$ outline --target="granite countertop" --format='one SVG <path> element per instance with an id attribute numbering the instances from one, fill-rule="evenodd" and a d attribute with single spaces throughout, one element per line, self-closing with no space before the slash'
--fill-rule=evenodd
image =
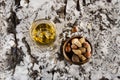
<path id="1" fill-rule="evenodd" d="M 0 0 L 0 80 L 120 80 L 120 1 L 118 0 Z M 70 28 L 70 26 L 74 24 L 77 19 L 79 21 L 78 26 L 80 31 L 79 33 L 84 36 L 88 38 L 91 43 L 93 47 L 93 54 L 90 60 L 90 61 L 85 64 L 81 65 L 76 65 L 68 63 L 64 58 L 61 52 L 60 53 L 60 48 L 62 37 L 61 39 L 61 34 L 65 34 L 64 33 L 63 31 Z M 44 19 L 42 18 L 49 19 L 55 23 L 57 32 L 57 38 L 54 44 L 54 45 L 53 49 L 43 48 L 41 46 L 37 46 L 31 39 L 29 35 L 29 29 L 33 21 L 39 19 Z"/>

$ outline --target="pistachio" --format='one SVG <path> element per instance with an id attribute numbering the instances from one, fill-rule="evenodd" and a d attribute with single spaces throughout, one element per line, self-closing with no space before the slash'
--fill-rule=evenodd
<path id="1" fill-rule="evenodd" d="M 80 62 L 79 57 L 77 55 L 73 54 L 72 59 L 73 62 Z"/>
<path id="2" fill-rule="evenodd" d="M 77 49 L 77 46 L 73 44 L 71 46 L 72 49 Z"/>
<path id="3" fill-rule="evenodd" d="M 85 42 L 85 38 L 83 37 L 79 39 L 79 41 L 81 44 Z"/>
<path id="4" fill-rule="evenodd" d="M 66 53 L 67 52 L 70 52 L 71 51 L 70 44 L 71 43 L 68 43 L 65 48 Z"/>
<path id="5" fill-rule="evenodd" d="M 74 44 L 79 47 L 83 46 L 82 45 L 77 38 L 73 38 L 75 39 L 72 39 L 72 44 Z"/>
<path id="6" fill-rule="evenodd" d="M 86 53 L 86 48 L 81 47 L 80 49 L 82 53 Z"/>

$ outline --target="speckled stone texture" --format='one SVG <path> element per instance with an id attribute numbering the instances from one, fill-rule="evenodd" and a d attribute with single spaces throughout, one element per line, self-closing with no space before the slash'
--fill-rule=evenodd
<path id="1" fill-rule="evenodd" d="M 118 0 L 0 0 L 0 80 L 120 80 L 120 1 Z M 60 47 L 62 40 L 64 37 L 66 33 L 64 30 L 70 29 L 73 24 L 74 24 L 77 19 L 78 21 L 79 33 L 84 36 L 88 38 L 91 43 L 93 47 L 93 53 L 92 57 L 89 62 L 83 65 L 76 65 L 68 63 L 64 58 L 61 52 L 60 51 Z M 56 25 L 57 34 L 57 38 L 54 44 L 54 45 L 45 48 L 41 46 L 36 45 L 31 39 L 29 35 L 29 29 L 33 21 L 39 19 L 44 19 L 49 19 L 55 23 Z"/>

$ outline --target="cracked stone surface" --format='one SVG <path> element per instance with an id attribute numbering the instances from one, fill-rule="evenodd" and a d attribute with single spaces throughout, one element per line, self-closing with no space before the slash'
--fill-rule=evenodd
<path id="1" fill-rule="evenodd" d="M 0 80 L 120 80 L 120 1 L 118 0 L 0 0 Z M 68 63 L 64 58 L 61 52 L 60 51 L 60 47 L 64 36 L 63 35 L 61 39 L 61 35 L 65 34 L 64 30 L 70 29 L 73 24 L 74 24 L 76 20 L 78 20 L 78 24 L 79 30 L 80 28 L 79 34 L 84 36 L 88 38 L 91 43 L 93 47 L 93 53 L 92 57 L 89 62 L 83 65 L 76 65 Z M 29 30 L 33 21 L 39 19 L 49 19 L 55 23 L 57 32 L 57 38 L 54 44 L 53 49 L 51 49 L 51 47 L 44 48 L 41 46 L 36 45 L 31 39 L 29 34 Z"/>

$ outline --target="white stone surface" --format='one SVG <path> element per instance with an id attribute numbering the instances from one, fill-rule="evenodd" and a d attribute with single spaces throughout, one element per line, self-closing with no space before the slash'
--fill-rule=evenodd
<path id="1" fill-rule="evenodd" d="M 65 0 L 31 0 L 27 3 L 28 0 L 22 0 L 20 1 L 20 5 L 16 5 L 15 2 L 20 0 L 1 0 L 0 3 L 0 80 L 119 80 L 120 78 L 120 1 L 118 0 L 85 0 L 87 5 L 83 6 L 83 0 L 79 0 L 80 10 L 79 12 L 76 7 L 77 5 L 77 0 L 67 0 L 67 4 L 64 3 Z M 93 53 L 92 57 L 89 62 L 85 64 L 80 66 L 78 65 L 70 64 L 66 61 L 64 59 L 60 52 L 61 39 L 59 36 L 62 32 L 64 29 L 68 29 L 69 27 L 70 26 L 65 26 L 69 23 L 73 24 L 77 18 L 79 22 L 79 24 L 80 34 L 88 38 L 91 43 L 92 43 L 93 49 Z M 33 21 L 38 19 L 42 19 L 43 18 L 50 18 L 50 20 L 54 21 L 56 25 L 57 33 L 57 38 L 54 44 L 54 49 L 52 50 L 44 48 L 35 44 L 31 39 L 29 35 L 29 30 L 31 25 Z M 17 44 L 18 42 L 17 49 L 17 54 L 23 55 L 20 53 L 24 53 L 23 58 L 22 56 L 23 61 L 16 65 L 14 75 L 13 73 L 14 69 L 7 69 L 11 66 L 15 64 L 9 63 L 10 59 L 11 58 L 7 56 L 9 55 L 16 55 L 14 52 L 16 48 L 15 36 L 17 39 Z M 11 9 L 14 13 L 15 11 L 16 17 L 20 20 L 19 24 L 15 25 L 15 28 L 11 28 L 16 30 L 15 35 L 13 33 L 8 33 L 7 30 L 10 26 L 12 24 L 11 21 L 7 21 L 11 14 Z M 66 13 L 64 16 L 64 10 L 61 10 L 61 7 L 66 7 Z M 31 51 L 30 52 L 28 51 L 28 47 L 26 47 L 26 41 L 30 47 Z M 34 62 L 35 58 L 39 62 L 37 63 Z M 56 22 L 55 18 L 58 18 L 59 22 Z M 15 48 L 13 49 L 11 53 L 11 47 Z M 21 52 L 22 51 L 23 52 L 19 53 L 19 48 Z M 31 53 L 32 57 L 31 57 L 29 53 Z M 112 2 L 107 2 L 107 1 L 111 1 Z M 24 42 L 24 38 L 25 36 L 25 40 Z M 12 27 L 14 27 L 13 24 Z"/>

